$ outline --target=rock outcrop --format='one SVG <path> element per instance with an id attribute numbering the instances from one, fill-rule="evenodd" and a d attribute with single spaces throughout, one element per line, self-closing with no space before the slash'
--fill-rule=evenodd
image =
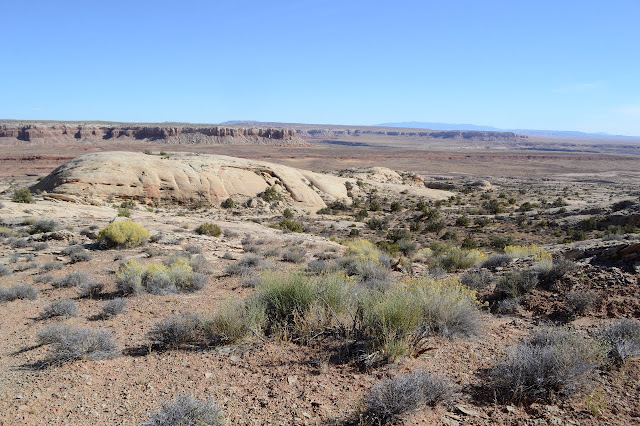
<path id="1" fill-rule="evenodd" d="M 298 136 L 296 130 L 281 128 L 264 128 L 203 125 L 138 125 L 87 123 L 76 124 L 68 123 L 28 123 L 17 121 L 0 122 L 0 143 L 18 143 L 23 142 L 36 143 L 72 143 L 83 142 L 87 143 L 120 141 L 155 142 L 171 144 L 262 144 L 285 145 L 302 145 L 306 142 Z"/>
<path id="2" fill-rule="evenodd" d="M 281 195 L 285 204 L 314 211 L 326 207 L 326 203 L 338 199 L 348 200 L 345 182 L 356 180 L 292 168 L 272 163 L 225 156 L 188 153 L 173 153 L 163 156 L 126 152 L 105 152 L 84 155 L 61 165 L 30 189 L 46 191 L 52 198 L 91 203 L 107 200 L 136 200 L 146 204 L 171 203 L 184 204 L 199 201 L 216 205 L 230 197 L 237 201 L 250 201 L 271 187 Z M 417 191 L 416 195 L 437 199 L 446 199 L 452 193 L 424 188 L 409 187 L 411 191 Z M 382 186 L 389 184 L 370 183 Z"/>

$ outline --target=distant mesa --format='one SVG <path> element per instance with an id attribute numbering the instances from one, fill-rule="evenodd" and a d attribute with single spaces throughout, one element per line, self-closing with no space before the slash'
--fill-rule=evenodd
<path id="1" fill-rule="evenodd" d="M 159 142 L 169 144 L 260 144 L 283 145 L 302 145 L 306 142 L 298 136 L 296 130 L 283 128 L 245 127 L 220 126 L 216 125 L 202 125 L 171 123 L 167 124 L 139 124 L 89 122 L 85 123 L 65 122 L 39 122 L 5 121 L 0 123 L 0 143 L 8 144 L 24 142 L 53 144 L 57 143 L 64 144 L 82 142 L 107 142 L 118 141 Z"/>
<path id="2" fill-rule="evenodd" d="M 31 188 L 48 192 L 46 196 L 56 199 L 89 203 L 130 200 L 148 204 L 188 204 L 200 200 L 208 204 L 219 205 L 229 197 L 252 207 L 267 207 L 259 195 L 269 188 L 277 193 L 283 204 L 312 211 L 326 207 L 326 203 L 339 199 L 349 201 L 345 182 L 350 181 L 355 184 L 357 179 L 312 172 L 277 164 L 227 156 L 187 153 L 173 153 L 162 156 L 128 152 L 102 152 L 81 156 L 62 165 Z M 411 192 L 423 197 L 435 199 L 446 199 L 452 193 L 422 187 L 408 187 Z M 381 184 L 372 179 L 371 184 L 397 191 L 399 185 Z"/>

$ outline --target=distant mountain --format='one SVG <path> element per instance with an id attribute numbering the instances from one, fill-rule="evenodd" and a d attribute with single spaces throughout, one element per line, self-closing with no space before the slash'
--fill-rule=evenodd
<path id="1" fill-rule="evenodd" d="M 522 135 L 555 138 L 561 138 L 608 139 L 640 139 L 640 136 L 629 136 L 608 134 L 603 132 L 593 133 L 588 133 L 576 131 L 540 130 L 524 129 L 504 129 L 487 126 L 482 126 L 470 124 L 458 124 L 427 122 L 421 122 L 409 121 L 411 122 L 383 123 L 376 125 L 382 127 L 413 128 L 421 129 L 442 130 L 465 130 L 488 131 L 505 131 L 514 132 Z"/>
<path id="2" fill-rule="evenodd" d="M 454 124 L 446 123 L 424 122 L 419 122 L 411 121 L 409 122 L 387 123 L 383 123 L 376 125 L 382 127 L 414 128 L 436 130 L 464 130 L 487 131 L 503 131 L 503 129 L 499 129 L 491 126 L 482 126 L 470 124 Z"/>

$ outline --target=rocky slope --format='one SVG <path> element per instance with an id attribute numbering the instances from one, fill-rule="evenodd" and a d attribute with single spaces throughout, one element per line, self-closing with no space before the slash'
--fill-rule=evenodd
<path id="1" fill-rule="evenodd" d="M 0 123 L 0 144 L 16 144 L 26 142 L 35 144 L 42 143 L 75 143 L 82 142 L 87 143 L 120 141 L 153 142 L 171 144 L 261 144 L 284 145 L 300 145 L 306 143 L 297 134 L 295 130 L 283 128 L 278 129 L 265 127 L 244 127 L 180 124 L 161 124 L 139 125 L 120 123 L 39 122 L 7 121 Z"/>
<path id="2" fill-rule="evenodd" d="M 47 191 L 50 197 L 89 202 L 108 199 L 121 200 L 131 199 L 146 203 L 189 203 L 201 200 L 209 204 L 218 205 L 230 196 L 236 201 L 255 203 L 253 199 L 270 187 L 286 204 L 305 209 L 318 209 L 326 207 L 325 201 L 340 199 L 348 200 L 345 182 L 355 180 L 297 169 L 272 163 L 225 156 L 187 153 L 175 153 L 159 156 L 127 152 L 106 152 L 85 155 L 72 160 L 59 167 L 31 189 Z M 411 188 L 418 195 L 429 198 L 446 199 L 451 193 L 423 188 Z"/>

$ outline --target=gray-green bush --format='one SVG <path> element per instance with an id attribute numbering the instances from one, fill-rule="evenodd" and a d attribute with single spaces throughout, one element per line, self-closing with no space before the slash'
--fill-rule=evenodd
<path id="1" fill-rule="evenodd" d="M 164 402 L 159 410 L 151 415 L 149 421 L 143 424 L 145 426 L 185 426 L 189 425 L 216 426 L 225 424 L 224 415 L 221 407 L 211 400 L 201 401 L 193 397 L 186 395 L 182 395 L 168 402 Z"/>
<path id="2" fill-rule="evenodd" d="M 49 345 L 49 353 L 47 358 L 43 362 L 44 365 L 65 363 L 70 361 L 83 359 L 90 360 L 99 360 L 112 358 L 116 357 L 118 353 L 116 345 L 110 332 L 105 330 L 91 330 L 87 328 L 73 328 L 63 324 L 49 327 L 42 330 L 38 333 L 38 342 L 42 345 Z"/>
<path id="3" fill-rule="evenodd" d="M 30 285 L 15 285 L 15 286 L 0 289 L 0 302 L 6 302 L 21 299 L 35 300 L 38 296 L 38 290 L 34 287 Z"/>
<path id="4" fill-rule="evenodd" d="M 550 401 L 555 397 L 568 396 L 585 384 L 586 377 L 602 364 L 606 353 L 606 346 L 564 329 L 544 329 L 536 332 L 530 337 L 514 345 L 507 353 L 505 357 L 497 362 L 490 373 L 491 387 L 499 398 L 505 401 L 520 402 Z"/>
<path id="5" fill-rule="evenodd" d="M 434 406 L 439 402 L 445 400 L 449 393 L 449 384 L 443 379 L 435 376 L 424 370 L 419 370 L 414 372 L 399 375 L 395 377 L 383 380 L 372 387 L 364 397 L 364 405 L 365 415 L 369 421 L 375 424 L 385 424 L 394 420 L 397 416 L 417 409 L 423 406 Z"/>
<path id="6" fill-rule="evenodd" d="M 77 303 L 73 300 L 68 299 L 64 300 L 55 301 L 47 305 L 40 314 L 39 319 L 45 319 L 59 316 L 68 317 L 76 316 L 77 312 Z"/>

